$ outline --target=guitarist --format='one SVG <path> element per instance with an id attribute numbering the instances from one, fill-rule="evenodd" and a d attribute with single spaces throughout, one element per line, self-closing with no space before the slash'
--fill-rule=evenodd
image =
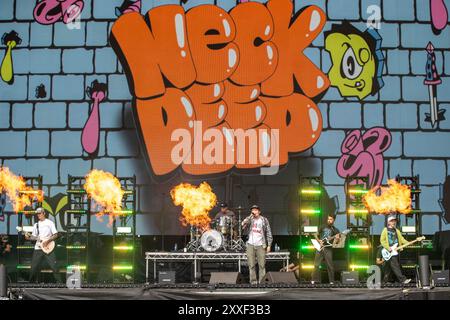
<path id="1" fill-rule="evenodd" d="M 332 246 L 326 246 L 319 252 L 317 251 L 315 255 L 314 265 L 314 269 L 312 275 L 312 279 L 311 283 L 313 284 L 320 281 L 320 276 L 319 267 L 324 259 L 326 264 L 330 284 L 334 284 L 334 274 L 333 251 Z M 327 225 L 323 227 L 319 230 L 319 234 L 316 233 L 314 236 L 321 245 L 326 245 L 323 239 L 335 236 L 333 243 L 339 242 L 340 238 L 339 231 L 334 225 L 335 220 L 335 216 L 330 214 L 327 218 Z M 320 233 L 320 239 L 318 238 Z"/>
<path id="2" fill-rule="evenodd" d="M 397 218 L 393 215 L 389 215 L 387 222 L 387 227 L 383 229 L 380 238 L 380 242 L 383 247 L 387 250 L 391 252 L 392 251 L 391 247 L 397 244 L 399 246 L 406 244 L 407 240 L 402 236 L 401 231 L 397 229 Z M 409 283 L 412 279 L 407 279 L 402 273 L 400 262 L 399 255 L 391 257 L 392 258 L 385 262 L 384 270 L 385 272 L 384 279 L 388 279 L 393 273 L 397 279 L 401 282 L 405 284 Z"/>
<path id="3" fill-rule="evenodd" d="M 41 270 L 41 265 L 43 260 L 46 260 L 53 272 L 53 275 L 56 282 L 60 282 L 59 275 L 57 274 L 56 261 L 55 253 L 53 251 L 47 254 L 42 251 L 41 245 L 45 247 L 52 241 L 56 240 L 58 237 L 58 233 L 56 229 L 55 224 L 50 220 L 46 218 L 46 214 L 44 208 L 37 208 L 36 213 L 38 220 L 38 222 L 34 224 L 32 235 L 26 234 L 25 237 L 28 240 L 36 241 L 36 242 L 32 258 L 31 269 L 29 281 L 31 282 Z M 48 238 L 47 240 L 41 243 L 39 242 L 39 238 Z"/>

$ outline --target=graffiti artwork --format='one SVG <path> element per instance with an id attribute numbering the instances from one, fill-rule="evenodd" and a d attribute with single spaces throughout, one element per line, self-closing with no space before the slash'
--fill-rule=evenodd
<path id="1" fill-rule="evenodd" d="M 270 1 L 265 5 L 254 2 L 240 3 L 228 13 L 219 7 L 212 5 L 200 5 L 185 12 L 182 6 L 168 5 L 157 7 L 149 11 L 145 17 L 136 12 L 123 15 L 114 23 L 111 35 L 113 46 L 126 72 L 131 92 L 134 96 L 134 113 L 139 127 L 144 149 L 147 153 L 149 167 L 156 176 L 168 175 L 180 166 L 185 173 L 196 175 L 223 173 L 231 169 L 253 169 L 262 167 L 284 165 L 288 160 L 288 153 L 298 153 L 311 148 L 320 136 L 322 125 L 322 117 L 316 104 L 312 99 L 322 94 L 329 87 L 329 79 L 302 53 L 320 33 L 326 21 L 325 13 L 317 6 L 309 6 L 292 18 L 293 4 L 289 0 Z M 151 22 L 151 30 L 146 21 Z"/>
<path id="2" fill-rule="evenodd" d="M 431 42 L 429 42 L 426 49 L 427 53 L 426 72 L 426 78 L 424 81 L 424 85 L 426 85 L 428 89 L 430 101 L 430 113 L 425 113 L 425 121 L 431 123 L 432 127 L 435 127 L 436 123 L 440 121 L 445 119 L 444 115 L 446 110 L 438 110 L 437 93 L 437 86 L 443 83 L 437 71 L 436 62 L 435 49 Z"/>
<path id="3" fill-rule="evenodd" d="M 2 61 L 0 69 L 0 75 L 2 80 L 8 84 L 12 85 L 14 81 L 13 60 L 12 55 L 12 51 L 17 45 L 21 43 L 21 39 L 16 31 L 12 30 L 10 33 L 6 33 L 2 36 L 1 43 L 6 46 L 6 50 L 5 55 Z"/>
<path id="4" fill-rule="evenodd" d="M 369 187 L 379 186 L 382 182 L 384 173 L 384 162 L 383 153 L 390 147 L 392 139 L 390 132 L 383 128 L 376 127 L 370 129 L 363 133 L 359 130 L 354 130 L 348 133 L 341 146 L 342 155 L 337 164 L 337 173 L 343 178 L 358 176 L 358 177 L 367 176 L 369 179 Z"/>
<path id="5" fill-rule="evenodd" d="M 86 91 L 87 95 L 91 98 L 92 102 L 92 106 L 87 120 L 83 129 L 81 139 L 83 150 L 87 152 L 89 155 L 93 155 L 97 153 L 99 145 L 100 127 L 100 116 L 99 105 L 106 97 L 107 85 L 103 83 L 99 83 L 98 80 L 94 80 L 91 85 Z"/>
<path id="6" fill-rule="evenodd" d="M 326 32 L 325 49 L 330 53 L 332 61 L 332 66 L 329 72 L 329 77 L 331 82 L 331 86 L 337 87 L 340 93 L 344 97 L 356 97 L 362 100 L 370 95 L 375 95 L 384 85 L 382 78 L 383 67 L 385 58 L 381 50 L 381 37 L 376 29 L 370 28 L 363 32 L 354 27 L 348 22 L 344 22 L 342 25 L 334 24 L 331 30 Z"/>
<path id="7" fill-rule="evenodd" d="M 440 196 L 438 202 L 442 211 L 442 216 L 446 223 L 450 223 L 450 176 L 446 176 L 444 183 L 440 185 Z"/>
<path id="8" fill-rule="evenodd" d="M 34 17 L 37 22 L 44 25 L 50 25 L 62 20 L 65 24 L 69 24 L 75 20 L 80 16 L 84 6 L 84 0 L 42 0 L 35 5 L 34 12 Z"/>
<path id="9" fill-rule="evenodd" d="M 447 25 L 448 21 L 448 11 L 444 0 L 430 0 L 430 12 L 433 32 L 438 36 Z"/>
<path id="10" fill-rule="evenodd" d="M 133 12 L 140 12 L 141 8 L 142 5 L 141 0 L 124 0 L 124 1 L 120 7 L 116 7 L 115 9 L 115 13 L 117 17 L 121 16 L 123 14 Z"/>
<path id="11" fill-rule="evenodd" d="M 47 93 L 46 90 L 45 85 L 41 83 L 40 85 L 36 87 L 35 92 L 35 97 L 38 99 L 42 99 L 47 97 Z"/>

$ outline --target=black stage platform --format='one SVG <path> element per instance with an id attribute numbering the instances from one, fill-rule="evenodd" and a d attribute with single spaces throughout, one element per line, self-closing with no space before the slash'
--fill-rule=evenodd
<path id="1" fill-rule="evenodd" d="M 249 300 L 450 300 L 450 287 L 438 287 L 428 290 L 417 289 L 413 286 L 403 287 L 386 287 L 379 289 L 367 289 L 362 286 L 356 287 L 319 286 L 285 285 L 279 285 L 275 284 L 258 287 L 247 285 L 224 285 L 216 286 L 203 284 L 199 285 L 185 284 L 179 284 L 171 286 L 145 285 L 93 285 L 79 289 L 68 289 L 61 286 L 40 286 L 11 285 L 11 299 L 36 300 L 238 300 L 242 299 Z"/>

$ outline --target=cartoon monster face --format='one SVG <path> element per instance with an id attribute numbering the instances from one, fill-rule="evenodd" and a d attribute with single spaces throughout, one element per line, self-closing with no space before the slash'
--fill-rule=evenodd
<path id="1" fill-rule="evenodd" d="M 336 32 L 328 35 L 325 42 L 325 49 L 330 53 L 332 61 L 332 67 L 329 74 L 331 85 L 337 87 L 343 97 L 356 97 L 363 99 L 373 92 L 373 83 L 376 71 L 376 64 L 375 59 L 368 44 L 364 38 L 355 34 L 350 34 L 346 35 L 341 33 Z"/>

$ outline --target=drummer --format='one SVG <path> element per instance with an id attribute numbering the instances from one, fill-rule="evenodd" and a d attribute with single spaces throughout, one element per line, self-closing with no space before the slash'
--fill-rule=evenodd
<path id="1" fill-rule="evenodd" d="M 234 226 L 236 221 L 235 220 L 235 213 L 232 211 L 228 209 L 228 207 L 227 203 L 223 202 L 221 203 L 220 204 L 220 210 L 216 215 L 214 219 L 216 226 L 218 226 L 220 221 L 221 217 L 227 217 L 231 218 L 232 224 L 232 226 Z"/>

